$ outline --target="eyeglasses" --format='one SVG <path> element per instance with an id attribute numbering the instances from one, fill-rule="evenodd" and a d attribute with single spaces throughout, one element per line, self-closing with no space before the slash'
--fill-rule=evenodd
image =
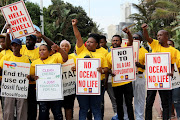
<path id="1" fill-rule="evenodd" d="M 140 39 L 139 37 L 133 37 L 133 39 L 137 40 L 141 40 Z"/>

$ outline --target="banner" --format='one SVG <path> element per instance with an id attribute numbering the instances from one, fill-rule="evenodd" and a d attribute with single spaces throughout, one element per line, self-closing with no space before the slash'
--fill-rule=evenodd
<path id="1" fill-rule="evenodd" d="M 100 79 L 101 75 L 97 70 L 98 66 L 99 68 L 101 64 L 100 59 L 90 58 L 89 60 L 88 58 L 80 59 L 78 57 L 76 64 L 77 62 L 76 67 L 77 74 L 76 85 L 76 94 L 79 95 L 100 95 L 100 88 L 101 83 Z"/>
<path id="2" fill-rule="evenodd" d="M 61 68 L 61 64 L 44 64 L 40 65 L 36 65 L 36 76 L 40 77 L 39 78 L 36 82 L 36 89 L 37 101 L 48 101 L 63 100 L 63 92 L 62 77 L 61 79 L 62 73 Z"/>
<path id="3" fill-rule="evenodd" d="M 73 59 L 69 59 L 66 63 L 62 64 L 62 73 L 63 87 L 63 95 L 66 96 L 70 95 L 75 94 L 75 90 L 76 78 L 76 72 L 71 70 L 72 67 L 75 66 L 74 60 Z"/>
<path id="4" fill-rule="evenodd" d="M 179 88 L 180 86 L 180 82 L 179 71 L 177 67 L 176 63 L 174 63 L 174 71 L 172 79 L 172 89 Z"/>
<path id="5" fill-rule="evenodd" d="M 4 61 L 3 66 L 2 78 L 1 89 L 1 96 L 6 97 L 18 98 L 22 98 L 27 99 L 28 94 L 28 90 L 29 80 L 25 77 L 30 74 L 30 64 L 28 63 L 15 62 L 9 61 Z"/>
<path id="6" fill-rule="evenodd" d="M 131 46 L 127 46 L 129 47 L 122 47 L 116 48 L 112 48 L 112 69 L 114 74 L 115 72 L 115 76 L 113 80 L 114 83 L 126 82 L 127 81 L 132 81 L 136 79 L 136 73 L 135 66 L 133 47 Z"/>
<path id="7" fill-rule="evenodd" d="M 24 36 L 27 36 L 33 33 L 34 33 L 35 29 L 34 30 L 33 24 L 30 17 L 25 5 L 23 1 L 20 1 L 16 2 L 12 4 L 6 5 L 8 6 L 1 7 L 1 10 L 3 15 L 5 19 L 7 24 L 11 24 L 11 33 L 14 38 L 20 38 Z"/>
<path id="8" fill-rule="evenodd" d="M 133 40 L 133 44 L 134 56 L 135 62 L 138 62 L 139 60 L 139 55 L 140 41 L 138 40 Z M 122 39 L 122 42 L 121 46 L 125 46 L 127 44 L 128 40 L 129 39 Z"/>
<path id="9" fill-rule="evenodd" d="M 167 76 L 168 75 L 166 74 L 171 72 L 171 64 L 170 53 L 146 53 L 146 69 L 147 89 L 150 90 L 167 90 L 172 89 L 171 81 L 171 77 Z"/>

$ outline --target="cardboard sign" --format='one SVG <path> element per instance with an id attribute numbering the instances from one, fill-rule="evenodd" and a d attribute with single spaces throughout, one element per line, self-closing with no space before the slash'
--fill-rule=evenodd
<path id="1" fill-rule="evenodd" d="M 6 97 L 18 98 L 22 98 L 27 99 L 28 93 L 28 89 L 29 81 L 26 77 L 30 72 L 30 64 L 28 63 L 15 62 L 9 61 L 4 61 L 3 66 L 2 78 L 1 91 L 1 96 Z"/>
<path id="2" fill-rule="evenodd" d="M 174 63 L 174 71 L 172 79 L 172 89 L 179 88 L 180 86 L 180 80 L 179 71 L 177 67 L 176 63 Z"/>
<path id="3" fill-rule="evenodd" d="M 75 66 L 74 60 L 73 59 L 69 59 L 66 63 L 62 64 L 62 73 L 63 87 L 63 95 L 66 96 L 70 95 L 75 94 L 75 90 L 76 78 L 76 72 L 71 70 L 72 67 Z"/>
<path id="4" fill-rule="evenodd" d="M 127 46 L 129 47 L 112 48 L 112 67 L 113 73 L 115 73 L 116 74 L 113 80 L 114 83 L 126 82 L 127 81 L 134 81 L 136 78 L 136 73 L 135 66 L 133 47 L 131 46 Z"/>
<path id="5" fill-rule="evenodd" d="M 33 33 L 34 33 L 35 29 L 34 30 L 33 24 L 30 17 L 25 5 L 23 1 L 19 1 L 17 2 L 16 2 L 12 4 L 6 5 L 8 6 L 1 7 L 1 10 L 3 15 L 5 19 L 7 24 L 11 24 L 11 32 L 13 37 L 16 38 L 20 38 L 24 36 L 27 36 Z"/>
<path id="6" fill-rule="evenodd" d="M 88 58 L 80 59 L 78 57 L 76 64 L 77 62 L 76 67 L 77 74 L 76 85 L 76 94 L 79 95 L 100 95 L 100 81 L 101 83 L 100 79 L 101 75 L 97 70 L 98 66 L 99 68 L 101 64 L 100 59 L 90 58 L 89 60 Z"/>
<path id="7" fill-rule="evenodd" d="M 41 65 L 36 65 L 36 76 L 40 77 L 39 78 L 36 82 L 36 87 L 37 101 L 48 101 L 63 100 L 63 89 L 62 80 L 61 75 L 62 77 L 61 64 L 43 64 Z"/>
<path id="8" fill-rule="evenodd" d="M 134 56 L 135 62 L 138 62 L 139 60 L 139 52 L 140 44 L 139 40 L 133 40 L 133 44 Z M 127 44 L 128 40 L 129 39 L 122 39 L 122 43 L 121 46 L 125 46 Z"/>
<path id="9" fill-rule="evenodd" d="M 165 90 L 172 89 L 171 81 L 171 77 L 167 76 L 168 75 L 166 74 L 171 72 L 171 64 L 170 53 L 146 53 L 146 69 L 147 89 L 150 90 Z"/>

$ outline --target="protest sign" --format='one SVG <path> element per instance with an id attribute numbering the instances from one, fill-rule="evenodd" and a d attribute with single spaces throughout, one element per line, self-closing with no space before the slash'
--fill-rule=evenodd
<path id="1" fill-rule="evenodd" d="M 135 62 L 138 62 L 139 60 L 139 52 L 140 44 L 139 40 L 133 40 L 133 44 L 134 56 Z M 128 39 L 122 39 L 122 43 L 121 46 L 123 46 L 127 45 Z"/>
<path id="2" fill-rule="evenodd" d="M 150 90 L 165 90 L 172 89 L 171 81 L 171 77 L 166 74 L 171 72 L 171 64 L 170 53 L 146 53 L 146 69 L 147 89 Z"/>
<path id="3" fill-rule="evenodd" d="M 174 63 L 174 71 L 172 79 L 172 89 L 179 88 L 180 86 L 180 82 L 179 71 L 177 67 L 176 63 Z"/>
<path id="4" fill-rule="evenodd" d="M 76 94 L 79 95 L 100 95 L 100 81 L 101 83 L 100 79 L 101 75 L 97 70 L 98 66 L 99 68 L 101 64 L 100 59 L 90 58 L 92 59 L 85 58 L 83 59 L 77 59 L 76 69 L 77 73 L 75 74 L 77 74 L 76 85 L 77 83 L 76 88 Z"/>
<path id="5" fill-rule="evenodd" d="M 28 74 L 29 76 L 30 68 L 30 64 L 28 63 L 15 62 L 9 61 L 4 61 L 3 66 L 2 78 L 1 91 L 1 96 L 6 97 L 19 98 L 23 98 L 27 99 L 28 93 L 28 89 L 29 81 L 26 77 Z"/>
<path id="6" fill-rule="evenodd" d="M 114 74 L 115 72 L 115 76 L 113 80 L 114 83 L 124 82 L 128 81 L 132 81 L 136 79 L 135 63 L 134 59 L 133 48 L 132 46 L 127 46 L 129 47 L 112 48 L 112 69 Z"/>
<path id="7" fill-rule="evenodd" d="M 44 64 L 40 65 L 36 65 L 36 76 L 40 77 L 39 78 L 36 82 L 36 87 L 37 101 L 48 101 L 63 100 L 63 92 L 62 77 L 61 79 L 62 73 L 61 68 L 61 64 Z"/>
<path id="8" fill-rule="evenodd" d="M 62 64 L 62 73 L 63 87 L 63 95 L 66 96 L 70 95 L 75 94 L 75 90 L 76 78 L 76 72 L 71 70 L 72 67 L 75 66 L 74 60 L 73 59 L 69 59 L 66 63 Z"/>
<path id="9" fill-rule="evenodd" d="M 24 36 L 28 36 L 30 34 L 34 33 L 35 29 L 34 30 L 33 24 L 30 17 L 25 5 L 23 1 L 19 1 L 17 2 L 16 2 L 12 4 L 6 5 L 8 6 L 1 7 L 1 10 L 3 15 L 5 19 L 7 24 L 11 24 L 11 32 L 13 37 L 16 38 L 20 38 Z"/>

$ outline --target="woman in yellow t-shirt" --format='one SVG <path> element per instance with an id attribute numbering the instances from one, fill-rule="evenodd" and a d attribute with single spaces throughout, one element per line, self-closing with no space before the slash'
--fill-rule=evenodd
<path id="1" fill-rule="evenodd" d="M 90 34 L 88 37 L 87 44 L 86 42 L 86 47 L 84 46 L 83 41 L 77 27 L 77 21 L 78 20 L 74 19 L 72 20 L 72 24 L 75 36 L 77 40 L 76 43 L 76 48 L 77 58 L 100 58 L 101 60 L 101 67 L 98 67 L 97 70 L 99 72 L 102 74 L 104 74 L 108 72 L 108 67 L 107 62 L 104 55 L 96 51 L 97 45 L 98 47 L 99 39 L 99 35 L 95 34 Z M 80 109 L 79 114 L 79 120 L 85 120 L 87 115 L 88 110 L 91 108 L 95 120 L 100 120 L 102 119 L 101 112 L 101 104 L 102 100 L 101 95 L 77 95 L 77 97 L 79 104 Z"/>
<path id="2" fill-rule="evenodd" d="M 30 75 L 28 77 L 29 80 L 34 81 L 32 80 L 37 80 L 38 78 L 38 76 L 35 76 L 35 65 L 40 64 L 53 64 L 66 62 L 68 58 L 68 55 L 60 48 L 58 48 L 58 52 L 59 51 L 61 55 L 57 56 L 59 55 L 54 55 L 50 56 L 51 48 L 50 46 L 43 44 L 39 47 L 39 52 L 40 58 L 32 62 L 30 69 Z M 62 101 L 60 100 L 56 101 L 40 101 L 39 104 L 39 120 L 49 120 L 49 109 L 51 109 L 55 120 L 63 120 L 62 111 L 61 112 Z"/>
<path id="3" fill-rule="evenodd" d="M 63 105 L 63 106 L 65 110 L 65 116 L 66 120 L 72 120 L 73 116 L 73 110 L 74 106 L 75 94 L 71 94 L 73 95 L 64 96 Z M 63 40 L 62 42 L 61 40 L 60 47 L 62 49 L 68 54 L 71 48 L 71 44 L 66 40 Z M 72 54 L 74 53 L 68 55 L 68 60 L 73 59 L 75 64 L 75 59 L 73 55 Z M 74 79 L 74 83 L 76 80 L 77 79 Z"/>

